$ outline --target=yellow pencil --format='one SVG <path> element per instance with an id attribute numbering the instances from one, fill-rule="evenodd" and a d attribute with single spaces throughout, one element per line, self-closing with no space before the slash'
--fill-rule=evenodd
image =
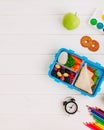
<path id="1" fill-rule="evenodd" d="M 98 123 L 95 123 L 95 125 L 102 129 L 103 130 L 104 130 L 104 126 Z"/>

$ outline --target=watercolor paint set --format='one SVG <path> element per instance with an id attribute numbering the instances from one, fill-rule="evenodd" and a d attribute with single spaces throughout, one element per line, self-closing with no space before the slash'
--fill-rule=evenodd
<path id="1" fill-rule="evenodd" d="M 50 65 L 48 75 L 52 78 L 57 82 L 63 83 L 64 84 L 69 88 L 73 89 L 78 90 L 81 94 L 86 95 L 93 97 L 99 92 L 101 88 L 101 84 L 104 79 L 104 67 L 100 65 L 100 64 L 96 62 L 96 63 L 90 60 L 86 57 L 85 56 L 81 56 L 77 54 L 72 50 L 68 50 L 64 48 L 61 48 L 56 54 L 53 63 Z"/>
<path id="2" fill-rule="evenodd" d="M 97 30 L 103 33 L 104 35 L 104 10 L 98 9 L 94 12 L 94 13 L 89 20 L 89 24 Z"/>

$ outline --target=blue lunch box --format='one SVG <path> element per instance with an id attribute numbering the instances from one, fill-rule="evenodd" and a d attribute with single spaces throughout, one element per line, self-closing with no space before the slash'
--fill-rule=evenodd
<path id="1" fill-rule="evenodd" d="M 86 57 L 85 56 L 81 56 L 77 54 L 72 50 L 69 50 L 65 48 L 61 48 L 55 55 L 55 57 L 53 63 L 50 65 L 48 75 L 57 82 L 58 82 L 65 84 L 68 88 L 74 89 L 80 92 L 82 95 L 86 95 L 92 97 L 96 96 L 99 91 L 101 90 L 101 86 L 102 82 L 104 79 L 104 67 L 99 64 L 101 63 L 94 62 L 90 60 Z"/>

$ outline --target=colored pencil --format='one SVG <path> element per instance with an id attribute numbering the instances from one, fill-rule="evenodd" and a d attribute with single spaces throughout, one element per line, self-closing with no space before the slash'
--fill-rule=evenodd
<path id="1" fill-rule="evenodd" d="M 98 124 L 100 123 L 95 123 L 97 126 L 103 130 L 104 130 L 104 125 Z"/>
<path id="2" fill-rule="evenodd" d="M 95 130 L 95 129 L 92 123 L 86 123 L 88 122 L 84 123 L 84 125 L 85 125 L 91 129 L 91 130 Z"/>
<path id="3" fill-rule="evenodd" d="M 96 123 L 84 123 L 85 125 L 93 130 L 104 130 L 104 129 L 103 129 L 95 124 Z"/>
<path id="4" fill-rule="evenodd" d="M 104 111 L 101 109 L 97 107 L 95 107 L 95 110 L 99 112 L 100 114 L 104 116 Z"/>
<path id="5" fill-rule="evenodd" d="M 103 122 L 96 118 L 95 121 L 100 124 L 104 126 L 104 122 Z"/>
<path id="6" fill-rule="evenodd" d="M 104 114 L 103 116 L 100 112 L 93 108 L 90 108 L 90 110 L 93 114 L 94 113 L 100 117 L 104 120 Z"/>
<path id="7" fill-rule="evenodd" d="M 87 105 L 88 109 L 91 110 L 91 109 L 96 111 L 104 116 L 104 111 L 101 109 L 97 107 L 93 108 L 95 107 L 91 107 Z"/>
<path id="8" fill-rule="evenodd" d="M 84 123 L 86 126 L 93 130 L 104 130 L 104 111 L 101 109 L 97 107 L 93 107 L 87 106 L 90 112 L 90 113 L 93 117 L 95 121 L 95 123 L 90 123 L 92 122 L 88 123 Z"/>
<path id="9" fill-rule="evenodd" d="M 103 115 L 104 115 L 104 111 L 98 108 L 96 108 L 97 111 Z"/>
<path id="10" fill-rule="evenodd" d="M 91 115 L 96 115 L 94 116 L 98 117 L 98 119 L 102 121 L 103 122 L 104 122 L 104 118 L 103 118 L 97 114 L 93 112 L 92 111 Z"/>
<path id="11" fill-rule="evenodd" d="M 101 109 L 97 107 L 95 108 L 100 111 L 104 114 L 104 111 Z"/>
<path id="12" fill-rule="evenodd" d="M 101 124 L 104 124 L 104 119 L 103 119 L 94 113 L 92 113 L 92 116 L 95 117 L 93 118 L 98 120 L 103 123 Z"/>

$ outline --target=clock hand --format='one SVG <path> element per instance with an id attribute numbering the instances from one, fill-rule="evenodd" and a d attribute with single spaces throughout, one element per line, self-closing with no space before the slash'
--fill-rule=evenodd
<path id="1" fill-rule="evenodd" d="M 74 104 L 69 108 L 73 109 L 71 108 L 75 105 Z"/>

